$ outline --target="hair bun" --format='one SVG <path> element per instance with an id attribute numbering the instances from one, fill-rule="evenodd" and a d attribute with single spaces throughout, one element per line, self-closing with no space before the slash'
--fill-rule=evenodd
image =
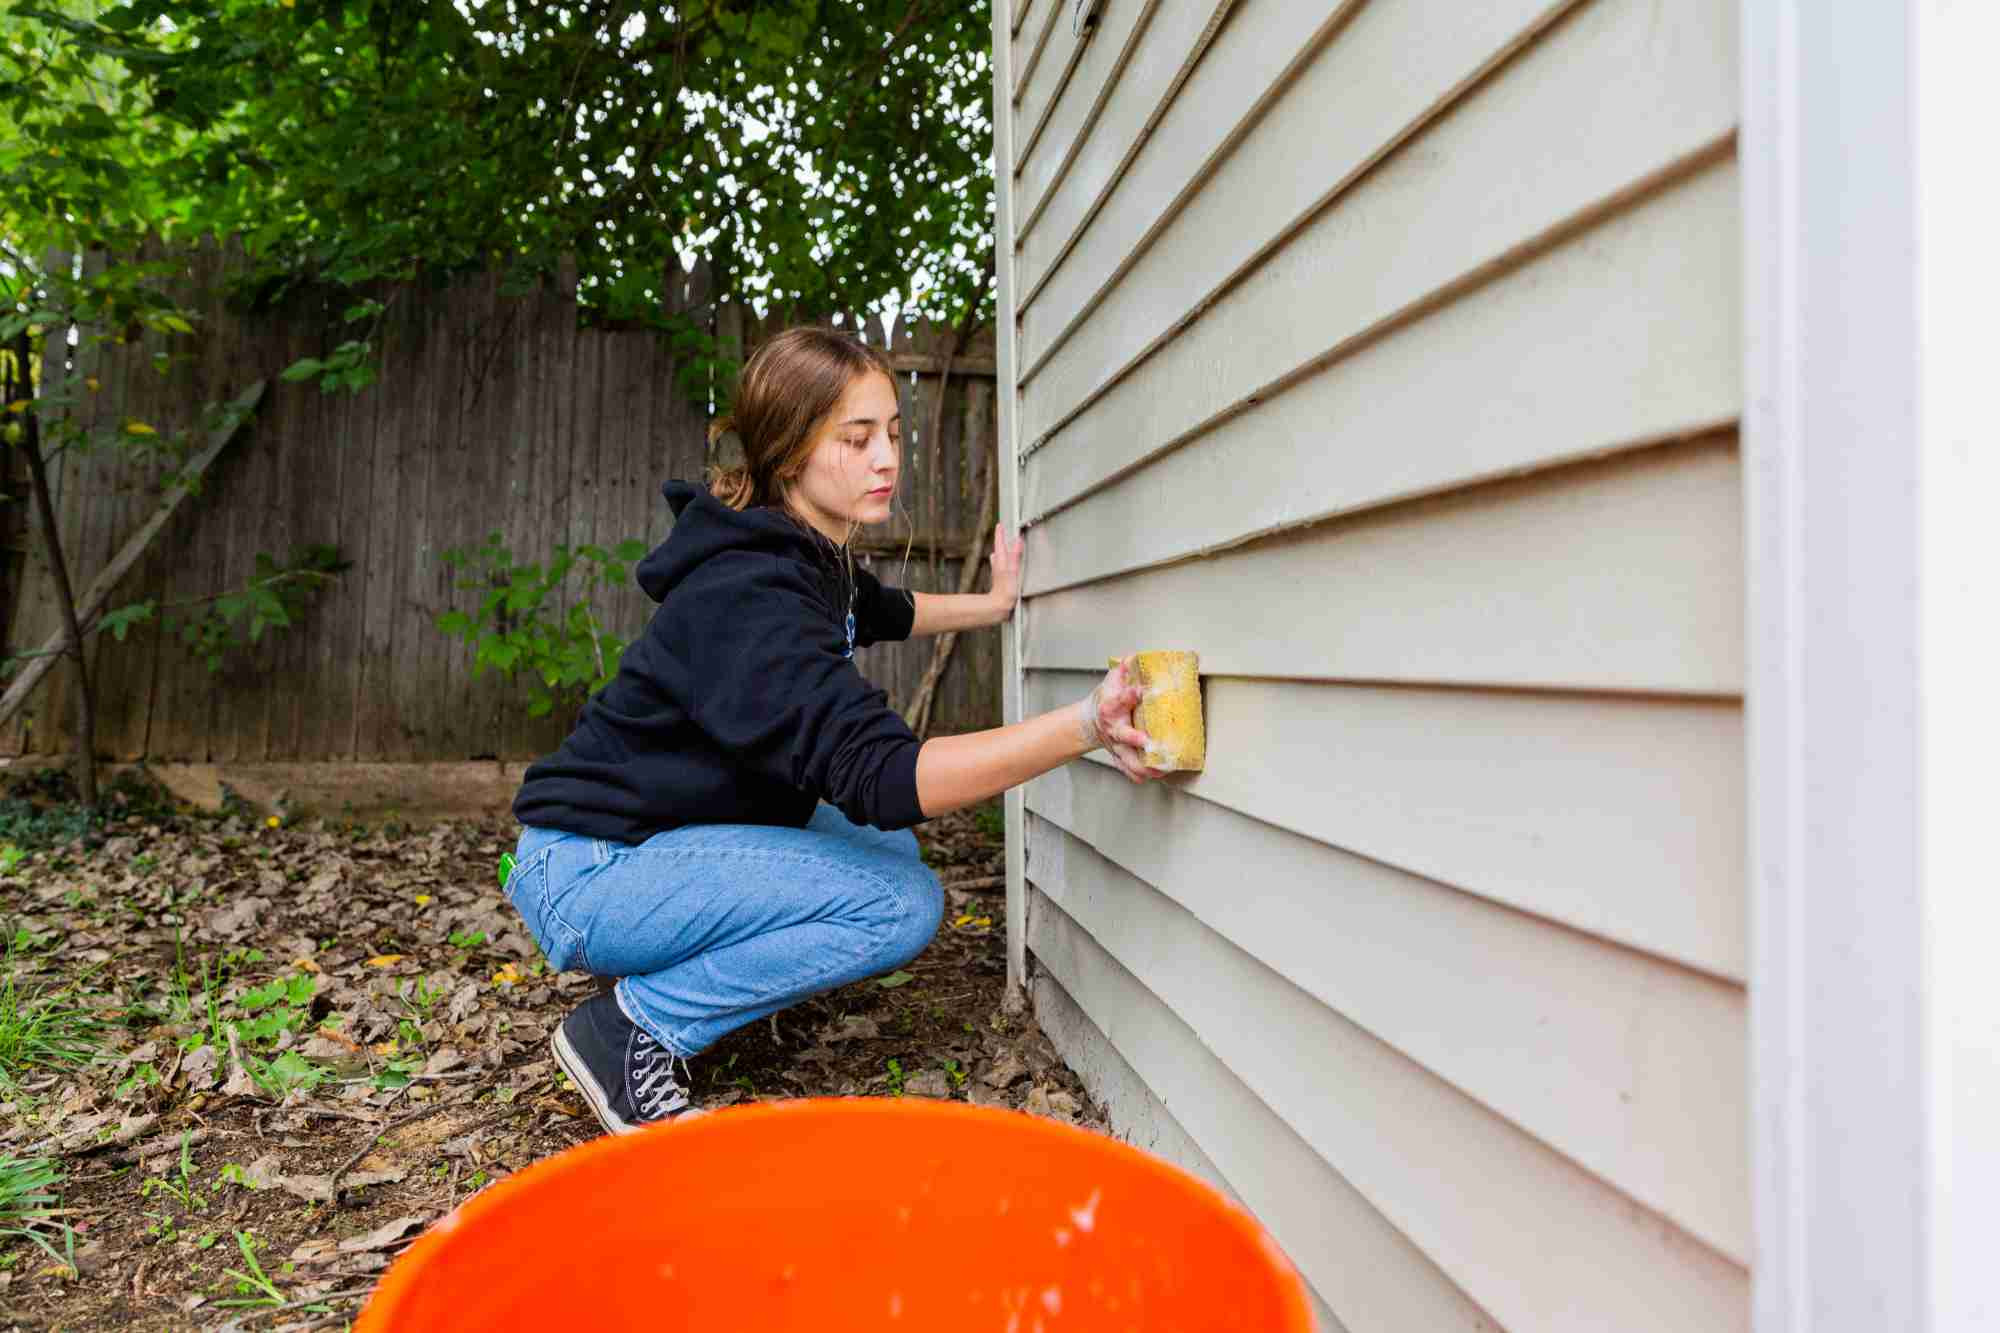
<path id="1" fill-rule="evenodd" d="M 715 498 L 731 509 L 742 510 L 750 505 L 754 492 L 754 482 L 747 467 L 742 465 L 709 469 L 709 489 Z"/>

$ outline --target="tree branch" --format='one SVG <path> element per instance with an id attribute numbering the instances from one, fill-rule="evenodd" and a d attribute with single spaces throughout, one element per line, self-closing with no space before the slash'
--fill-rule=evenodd
<path id="1" fill-rule="evenodd" d="M 920 740 L 927 737 L 937 689 L 945 672 L 959 635 L 957 631 L 950 631 L 937 638 L 931 661 L 907 711 L 906 722 Z M 979 527 L 967 551 L 960 575 L 958 592 L 962 595 L 972 592 L 996 520 L 998 489 L 998 439 L 995 431 L 993 449 L 989 458 L 988 479 Z"/>
<path id="2" fill-rule="evenodd" d="M 58 524 L 53 508 L 45 463 L 40 451 L 38 414 L 31 411 L 24 414 L 27 419 L 24 449 L 31 475 L 37 515 L 44 539 L 44 549 L 62 617 L 64 650 L 74 661 L 77 673 L 79 711 L 75 774 L 83 804 L 92 810 L 98 805 L 94 763 L 94 707 L 90 673 Z M 20 400 L 32 399 L 32 343 L 27 329 L 17 334 L 16 347 Z"/>

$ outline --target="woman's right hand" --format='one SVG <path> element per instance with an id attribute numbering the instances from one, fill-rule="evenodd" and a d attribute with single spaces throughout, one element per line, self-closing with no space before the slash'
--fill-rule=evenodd
<path id="1" fill-rule="evenodd" d="M 1129 656 L 1116 662 L 1090 694 L 1078 705 L 1079 735 L 1090 750 L 1104 746 L 1117 766 L 1134 783 L 1165 777 L 1165 771 L 1146 765 L 1145 752 L 1149 737 L 1135 725 L 1134 713 L 1142 693 L 1135 677 L 1133 658 Z"/>

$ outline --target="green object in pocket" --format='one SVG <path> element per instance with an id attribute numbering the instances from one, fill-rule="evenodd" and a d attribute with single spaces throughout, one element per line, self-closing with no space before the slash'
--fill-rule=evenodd
<path id="1" fill-rule="evenodd" d="M 498 878 L 500 886 L 504 891 L 516 865 L 515 856 L 510 852 L 502 855 L 498 864 Z"/>

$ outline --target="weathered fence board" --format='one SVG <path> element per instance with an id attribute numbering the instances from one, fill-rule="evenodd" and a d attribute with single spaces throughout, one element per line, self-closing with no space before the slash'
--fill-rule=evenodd
<path id="1" fill-rule="evenodd" d="M 472 675 L 473 650 L 434 628 L 439 612 L 475 608 L 479 596 L 440 560 L 445 549 L 477 547 L 494 530 L 518 561 L 547 561 L 554 546 L 663 540 L 672 522 L 658 487 L 666 477 L 700 478 L 711 460 L 704 412 L 679 388 L 670 344 L 648 329 L 578 327 L 572 270 L 524 295 L 504 293 L 495 274 L 369 293 L 390 304 L 379 331 L 381 380 L 359 396 L 279 381 L 279 372 L 303 355 L 324 356 L 353 332 L 339 318 L 354 296 L 298 291 L 275 308 L 249 312 L 224 296 L 244 257 L 235 243 L 207 241 L 180 256 L 182 287 L 203 321 L 164 376 L 152 364 L 161 340 L 83 348 L 68 373 L 98 380 L 78 419 L 100 433 L 137 418 L 163 433 L 197 425 L 202 404 L 226 399 L 260 376 L 271 383 L 262 410 L 109 604 L 152 598 L 171 608 L 245 583 L 260 551 L 280 559 L 308 543 L 336 544 L 351 565 L 295 627 L 230 656 L 214 675 L 179 639 L 147 626 L 120 643 L 93 639 L 89 656 L 98 679 L 98 751 L 107 758 L 173 761 L 528 759 L 555 748 L 573 716 L 527 717 L 525 683 Z M 940 417 L 937 373 L 953 331 L 899 328 L 891 335 L 877 322 L 860 330 L 899 366 L 905 424 L 904 472 L 895 521 L 857 541 L 859 557 L 880 577 L 918 591 L 953 591 L 979 510 L 994 438 L 991 337 L 976 337 L 953 361 Z M 162 468 L 105 452 L 63 454 L 50 468 L 73 583 L 82 587 L 152 508 Z M 998 725 L 998 638 L 991 631 L 963 637 L 939 693 L 933 730 L 949 732 Z M 73 743 L 74 670 L 65 663 L 0 735 L 0 755 L 59 753 Z M 10 653 L 40 642 L 59 622 L 38 540 L 15 519 L 25 538 L 4 616 Z M 747 349 L 780 326 L 710 302 L 710 279 L 700 269 L 667 277 L 667 306 L 705 317 Z M 932 640 L 863 649 L 858 664 L 900 706 L 908 701 L 931 658 Z M 642 633 L 654 606 L 630 578 L 597 602 L 605 623 L 628 640 Z"/>

